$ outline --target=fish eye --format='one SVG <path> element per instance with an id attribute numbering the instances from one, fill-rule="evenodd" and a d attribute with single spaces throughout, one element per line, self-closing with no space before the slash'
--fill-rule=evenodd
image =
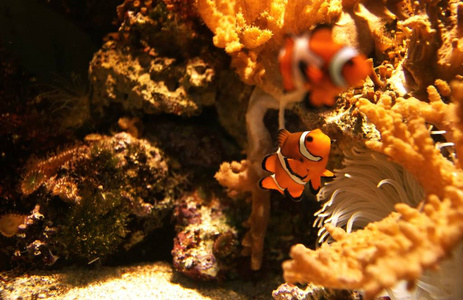
<path id="1" fill-rule="evenodd" d="M 307 136 L 306 139 L 307 142 L 312 142 L 313 141 L 313 137 L 311 136 Z"/>

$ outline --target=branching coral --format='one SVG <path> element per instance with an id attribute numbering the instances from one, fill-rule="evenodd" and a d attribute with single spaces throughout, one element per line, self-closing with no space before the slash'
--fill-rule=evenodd
<path id="1" fill-rule="evenodd" d="M 454 128 L 453 120 L 459 128 L 463 119 L 445 119 L 438 116 L 458 114 L 459 109 L 452 105 L 443 104 L 442 101 L 428 103 L 409 98 L 408 100 L 398 97 L 395 104 L 384 98 L 375 105 L 366 100 L 360 100 L 358 104 L 359 108 L 381 133 L 381 140 L 366 142 L 369 148 L 385 154 L 410 172 L 424 188 L 426 200 L 421 208 L 413 208 L 405 204 L 396 204 L 395 211 L 381 221 L 369 224 L 365 229 L 348 234 L 342 229 L 327 224 L 326 228 L 336 242 L 330 245 L 324 245 L 316 251 L 308 249 L 301 245 L 295 245 L 291 251 L 292 260 L 283 264 L 285 279 L 290 282 L 305 281 L 321 284 L 326 287 L 364 289 L 367 297 L 372 297 L 385 288 L 391 288 L 398 280 L 405 279 L 412 285 L 421 275 L 424 269 L 435 267 L 463 237 L 463 188 L 461 169 L 454 165 L 437 150 L 426 125 L 435 116 L 427 113 L 431 107 L 439 105 L 440 109 L 434 111 L 438 121 L 450 128 Z M 453 98 L 460 108 L 463 96 L 459 87 L 462 83 L 454 83 Z M 455 139 L 456 148 L 459 149 L 461 140 Z M 329 271 L 336 269 L 336 274 Z"/>
<path id="2" fill-rule="evenodd" d="M 242 243 L 245 248 L 245 254 L 251 255 L 251 268 L 255 270 L 260 269 L 263 255 L 264 240 L 267 228 L 270 211 L 270 205 L 269 192 L 261 190 L 257 183 L 263 176 L 263 172 L 261 166 L 261 162 L 265 154 L 271 152 L 271 138 L 263 122 L 263 118 L 269 108 L 277 108 L 278 104 L 275 99 L 260 89 L 256 88 L 250 98 L 246 115 L 246 124 L 248 139 L 247 160 L 240 162 L 224 163 L 215 177 L 224 186 L 237 191 L 251 193 L 252 208 L 251 215 L 247 223 L 249 230 Z"/>
<path id="3" fill-rule="evenodd" d="M 320 249 L 313 251 L 301 245 L 294 246 L 290 253 L 293 259 L 283 264 L 285 279 L 290 282 L 307 281 L 328 287 L 339 288 L 364 289 L 367 298 L 371 298 L 385 288 L 390 288 L 401 280 L 406 280 L 411 288 L 425 270 L 435 268 L 463 238 L 463 188 L 461 163 L 458 158 L 462 150 L 462 119 L 463 84 L 456 74 L 461 74 L 460 64 L 444 63 L 451 58 L 458 62 L 458 40 L 461 5 L 451 1 L 448 6 L 436 7 L 436 2 L 414 2 L 402 15 L 415 16 L 398 22 L 395 37 L 399 47 L 388 52 L 390 59 L 394 58 L 392 65 L 395 69 L 390 76 L 383 76 L 370 97 L 364 93 L 370 100 L 364 98 L 348 97 L 350 101 L 356 104 L 360 113 L 379 130 L 382 138 L 365 142 L 368 148 L 386 155 L 389 159 L 405 168 L 424 189 L 424 202 L 414 209 L 406 204 L 395 204 L 395 211 L 381 221 L 370 223 L 364 229 L 349 233 L 328 223 L 325 228 L 336 242 L 322 245 Z M 454 145 L 456 157 L 449 157 L 441 153 L 442 144 L 434 142 L 428 125 L 436 126 L 443 133 L 448 145 Z M 411 89 L 415 89 L 417 98 L 408 96 L 402 97 Z M 444 81 L 436 78 L 436 74 L 446 81 L 455 80 L 449 85 Z M 428 101 L 423 100 L 423 91 L 428 93 Z M 453 40 L 453 49 L 448 48 L 449 40 Z M 346 222 L 347 216 L 340 216 L 341 222 Z M 407 49 L 405 58 L 399 53 Z M 431 35 L 435 38 L 428 40 Z"/>
<path id="4" fill-rule="evenodd" d="M 214 33 L 214 44 L 218 47 L 223 48 L 232 58 L 232 66 L 236 67 L 238 73 L 244 82 L 253 85 L 257 84 L 266 92 L 274 96 L 281 93 L 281 84 L 276 61 L 277 54 L 283 42 L 284 34 L 298 34 L 318 23 L 331 23 L 340 16 L 342 7 L 340 0 L 324 1 L 314 1 L 310 3 L 302 1 L 226 1 L 198 0 L 199 13 L 207 25 Z"/>
<path id="5" fill-rule="evenodd" d="M 393 160 L 406 168 L 422 185 L 426 194 L 434 194 L 442 197 L 442 186 L 453 186 L 457 179 L 460 170 L 456 169 L 452 162 L 446 159 L 434 145 L 426 123 L 432 124 L 444 129 L 448 129 L 449 135 L 453 133 L 453 121 L 450 117 L 453 105 L 446 105 L 440 100 L 428 103 L 412 98 L 406 99 L 399 97 L 394 105 L 386 100 L 378 105 L 372 105 L 368 100 L 360 100 L 358 104 L 361 111 L 367 115 L 369 121 L 373 123 L 381 133 L 381 141 L 372 141 L 368 143 L 369 148 L 385 154 Z M 425 164 L 428 172 L 422 172 Z"/>
<path id="6" fill-rule="evenodd" d="M 276 58 L 285 34 L 297 34 L 309 29 L 314 25 L 320 23 L 333 23 L 340 17 L 342 9 L 341 1 L 317 2 L 308 4 L 302 1 L 282 2 L 265 2 L 245 1 L 236 3 L 232 2 L 200 0 L 198 6 L 200 15 L 215 35 L 214 42 L 216 46 L 221 47 L 232 57 L 232 64 L 244 82 L 257 85 L 250 98 L 246 116 L 246 123 L 248 142 L 246 167 L 242 168 L 243 175 L 234 173 L 227 162 L 216 176 L 223 185 L 243 191 L 251 192 L 252 205 L 252 212 L 248 224 L 251 230 L 242 243 L 250 248 L 252 269 L 259 269 L 262 257 L 263 243 L 268 221 L 270 209 L 269 194 L 260 190 L 254 180 L 245 185 L 241 182 L 231 182 L 235 179 L 251 178 L 255 180 L 262 177 L 261 162 L 264 156 L 271 152 L 272 141 L 269 133 L 264 124 L 263 119 L 269 109 L 279 109 L 279 128 L 285 128 L 284 111 L 287 104 L 301 100 L 306 91 L 299 91 L 282 95 L 281 81 Z"/>
<path id="7" fill-rule="evenodd" d="M 343 228 L 349 233 L 355 230 L 362 229 L 369 223 L 380 221 L 394 210 L 394 204 L 403 203 L 415 208 L 423 199 L 423 189 L 412 176 L 403 167 L 388 160 L 386 156 L 364 149 L 354 149 L 351 153 L 347 153 L 343 163 L 344 167 L 340 170 L 335 170 L 336 177 L 334 181 L 322 188 L 317 198 L 325 202 L 322 209 L 316 213 L 318 226 L 323 226 L 323 223 Z M 463 243 L 453 252 L 450 259 L 443 261 L 440 265 L 439 271 L 431 270 L 425 272 L 416 283 L 416 288 L 412 291 L 407 291 L 401 282 L 392 289 L 387 289 L 387 293 L 393 298 L 409 294 L 414 299 L 434 299 L 438 297 L 457 298 L 463 290 L 459 288 L 458 284 L 454 283 L 452 278 L 459 278 L 458 271 L 454 266 L 461 263 L 462 256 L 461 252 Z M 326 228 L 322 227 L 319 231 L 319 243 L 323 242 L 327 235 Z"/>

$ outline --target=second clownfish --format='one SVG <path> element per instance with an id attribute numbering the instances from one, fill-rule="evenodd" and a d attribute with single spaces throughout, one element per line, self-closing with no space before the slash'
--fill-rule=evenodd
<path id="1" fill-rule="evenodd" d="M 313 190 L 318 190 L 321 185 L 321 177 L 332 177 L 335 175 L 326 168 L 331 146 L 331 139 L 319 129 L 310 131 L 291 133 L 284 129 L 280 129 L 278 136 L 279 147 L 276 153 L 271 154 L 265 157 L 262 164 L 264 170 L 271 172 L 272 174 L 262 179 L 259 183 L 260 187 L 264 189 L 275 190 L 288 197 L 297 201 L 301 199 L 304 191 L 305 184 L 309 182 Z"/>
<path id="2" fill-rule="evenodd" d="M 280 52 L 278 60 L 283 81 L 283 87 L 286 92 L 290 92 L 303 89 L 309 91 L 309 105 L 316 107 L 334 105 L 338 95 L 349 87 L 360 85 L 370 73 L 371 69 L 366 60 L 365 56 L 361 54 L 354 48 L 342 45 L 335 42 L 332 37 L 332 28 L 326 25 L 319 25 L 311 32 L 297 37 L 287 36 L 285 39 L 285 44 Z"/>

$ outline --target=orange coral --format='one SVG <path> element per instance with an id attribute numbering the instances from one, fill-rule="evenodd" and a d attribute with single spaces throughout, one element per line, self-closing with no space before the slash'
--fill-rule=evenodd
<path id="1" fill-rule="evenodd" d="M 404 279 L 412 283 L 419 278 L 424 269 L 436 266 L 443 257 L 461 240 L 463 231 L 463 194 L 460 190 L 453 187 L 447 187 L 441 199 L 434 195 L 429 196 L 423 213 L 404 204 L 396 205 L 397 213 L 393 213 L 381 221 L 369 225 L 364 229 L 347 235 L 342 229 L 327 225 L 328 230 L 337 242 L 330 245 L 326 244 L 316 251 L 310 250 L 299 244 L 290 249 L 293 260 L 285 262 L 283 266 L 285 280 L 289 282 L 311 282 L 334 288 L 364 289 L 366 297 L 370 298 L 379 293 L 382 289 L 394 286 L 398 280 Z"/>
<path id="2" fill-rule="evenodd" d="M 281 93 L 281 85 L 276 60 L 277 54 L 282 44 L 283 36 L 287 34 L 298 34 L 318 23 L 331 23 L 340 16 L 342 7 L 340 0 L 321 1 L 313 1 L 309 3 L 305 1 L 274 1 L 270 0 L 260 1 L 253 0 L 239 1 L 226 1 L 198 0 L 198 7 L 199 13 L 208 27 L 212 30 L 215 35 L 213 41 L 216 46 L 222 48 L 232 57 L 232 64 L 237 70 L 242 80 L 248 84 L 256 84 L 269 94 L 276 95 Z"/>
<path id="3" fill-rule="evenodd" d="M 224 176 L 233 175 L 224 185 L 252 192 L 253 216 L 257 216 L 257 209 L 261 209 L 260 217 L 268 213 L 268 195 L 260 195 L 251 182 L 241 180 L 246 177 L 259 177 L 258 163 L 267 152 L 271 139 L 261 119 L 268 109 L 280 109 L 280 127 L 284 126 L 283 112 L 286 104 L 295 101 L 287 100 L 281 91 L 281 82 L 276 59 L 284 34 L 290 33 L 297 34 L 321 22 L 334 24 L 333 35 L 336 40 L 343 39 L 349 44 L 359 47 L 364 53 L 374 53 L 376 59 L 390 59 L 378 68 L 380 76 L 375 78 L 375 91 L 372 86 L 366 96 L 378 105 L 363 99 L 358 102 L 360 110 L 381 131 L 381 140 L 368 142 L 369 148 L 383 153 L 409 170 L 425 188 L 427 195 L 433 194 L 442 199 L 448 197 L 443 186 L 455 187 L 460 165 L 457 159 L 454 164 L 441 155 L 430 136 L 428 123 L 446 131 L 445 138 L 454 143 L 457 154 L 462 144 L 457 142 L 462 136 L 461 131 L 453 130 L 458 111 L 453 104 L 446 104 L 450 93 L 449 85 L 441 80 L 436 80 L 436 74 L 441 74 L 444 80 L 448 80 L 460 72 L 459 58 L 462 6 L 452 4 L 449 19 L 457 17 L 457 22 L 442 20 L 446 16 L 445 8 L 436 8 L 436 2 L 428 1 L 418 2 L 404 1 L 389 3 L 374 1 L 315 1 L 308 3 L 301 1 L 224 1 L 198 0 L 199 14 L 214 34 L 214 45 L 223 48 L 232 58 L 232 64 L 245 83 L 257 85 L 249 104 L 247 116 L 247 129 L 249 141 L 247 167 L 242 171 L 223 173 Z M 252 236 L 251 244 L 262 242 L 267 220 L 250 217 L 251 231 L 259 227 Z M 412 89 L 428 93 L 429 103 L 413 98 L 400 98 Z M 250 252 L 255 262 L 262 256 L 261 252 Z M 423 171 L 423 165 L 428 165 L 428 171 Z M 448 51 L 449 40 L 453 48 Z M 345 287 L 340 280 L 338 287 Z M 262 251 L 258 246 L 253 251 Z M 436 262 L 443 257 L 437 255 Z M 369 248 L 369 243 L 361 245 Z M 230 165 L 224 165 L 230 171 Z"/>
<path id="4" fill-rule="evenodd" d="M 246 225 L 249 229 L 242 242 L 244 248 L 243 255 L 251 255 L 251 267 L 254 271 L 260 269 L 263 255 L 264 242 L 270 211 L 270 202 L 268 192 L 260 189 L 257 184 L 260 174 L 256 172 L 257 168 L 250 161 L 244 160 L 240 162 L 223 163 L 215 176 L 220 184 L 228 188 L 233 192 L 251 192 L 252 210 L 251 215 L 246 223 Z"/>
<path id="5" fill-rule="evenodd" d="M 292 260 L 283 264 L 285 280 L 289 282 L 310 282 L 328 287 L 337 288 L 364 289 L 367 297 L 372 297 L 385 288 L 390 288 L 400 280 L 405 279 L 411 284 L 420 277 L 424 270 L 436 266 L 463 237 L 463 194 L 462 169 L 447 159 L 435 147 L 426 123 L 438 124 L 448 131 L 448 135 L 455 144 L 457 151 L 461 148 L 461 130 L 463 123 L 461 108 L 463 101 L 463 84 L 459 82 L 453 84 L 452 98 L 457 105 L 443 103 L 435 87 L 428 88 L 430 103 L 422 102 L 414 98 L 406 99 L 399 97 L 393 106 L 389 98 L 383 96 L 376 105 L 363 98 L 358 103 L 359 110 L 365 114 L 381 133 L 381 141 L 367 141 L 367 146 L 373 150 L 386 154 L 392 160 L 402 165 L 417 178 L 427 194 L 425 204 L 420 208 L 412 208 L 405 204 L 396 204 L 395 211 L 381 221 L 369 224 L 365 229 L 348 234 L 341 229 L 328 224 L 326 228 L 337 242 L 330 245 L 324 245 L 316 251 L 308 249 L 301 245 L 295 245 L 291 251 Z"/>

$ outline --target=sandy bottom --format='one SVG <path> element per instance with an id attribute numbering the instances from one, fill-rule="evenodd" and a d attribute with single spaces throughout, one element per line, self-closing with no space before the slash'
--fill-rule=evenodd
<path id="1" fill-rule="evenodd" d="M 221 283 L 203 282 L 194 281 L 180 274 L 174 272 L 170 264 L 162 262 L 126 267 L 103 267 L 96 270 L 70 269 L 53 273 L 41 271 L 31 272 L 15 278 L 4 277 L 0 282 L 0 299 L 4 300 L 17 299 L 119 299 L 260 299 L 272 299 L 271 291 L 279 286 L 277 282 L 271 283 L 267 282 L 255 283 L 238 281 Z"/>

